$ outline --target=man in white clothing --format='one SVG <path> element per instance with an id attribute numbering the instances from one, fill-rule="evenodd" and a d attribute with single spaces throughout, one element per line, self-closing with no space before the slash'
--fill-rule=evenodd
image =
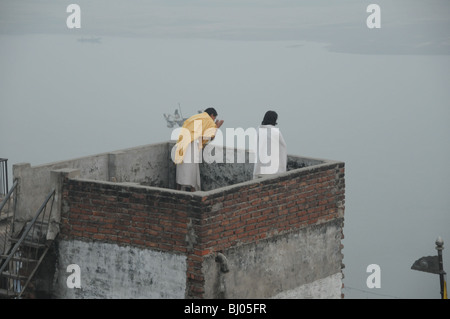
<path id="1" fill-rule="evenodd" d="M 261 124 L 258 130 L 257 141 L 256 163 L 254 164 L 253 179 L 272 174 L 278 174 L 286 171 L 287 167 L 287 147 L 284 139 L 279 129 L 275 127 L 277 124 L 278 114 L 273 111 L 267 111 Z"/>

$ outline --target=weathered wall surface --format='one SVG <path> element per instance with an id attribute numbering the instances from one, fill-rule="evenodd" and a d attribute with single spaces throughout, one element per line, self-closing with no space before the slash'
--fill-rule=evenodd
<path id="1" fill-rule="evenodd" d="M 18 180 L 17 200 L 16 215 L 15 213 L 16 221 L 22 221 L 31 220 L 38 209 L 48 194 L 54 186 L 51 181 L 51 171 L 66 168 L 80 168 L 81 174 L 87 175 L 94 180 L 107 180 L 107 155 L 98 155 L 85 158 L 61 162 L 57 162 L 33 167 L 28 163 L 14 164 L 13 169 L 14 179 Z"/>
<path id="2" fill-rule="evenodd" d="M 205 258 L 204 264 L 205 284 L 205 298 L 212 298 L 315 298 L 341 298 L 341 267 L 342 257 L 340 243 L 342 231 L 342 219 L 336 219 L 329 222 L 303 228 L 298 231 L 258 241 L 250 244 L 237 246 L 223 251 L 229 271 L 225 273 L 221 272 L 220 266 L 212 256 Z"/>
<path id="3" fill-rule="evenodd" d="M 205 147 L 202 153 L 201 160 L 199 164 L 201 179 L 201 187 L 202 191 L 208 191 L 222 187 L 232 185 L 251 180 L 252 179 L 254 155 L 247 150 L 232 148 L 210 144 Z M 169 188 L 175 189 L 176 174 L 176 166 L 170 159 L 169 166 Z M 170 151 L 174 152 L 176 148 L 174 143 L 169 143 Z"/>
<path id="4" fill-rule="evenodd" d="M 335 299 L 342 298 L 342 281 L 343 277 L 341 272 L 327 277 L 319 279 L 311 283 L 305 284 L 294 289 L 281 292 L 272 298 L 274 299 Z"/>
<path id="5" fill-rule="evenodd" d="M 131 182 L 143 184 L 148 186 L 163 187 L 169 187 L 169 145 L 165 143 L 150 145 L 113 152 L 108 154 L 109 158 L 108 165 L 109 178 L 108 181 L 125 182 Z M 81 176 L 87 178 L 87 176 Z"/>
<path id="6" fill-rule="evenodd" d="M 251 180 L 253 171 L 253 164 L 250 160 L 250 152 L 243 150 L 233 149 L 224 147 L 220 148 L 216 147 L 215 150 L 220 154 L 215 156 L 217 160 L 210 163 L 203 161 L 200 166 L 202 189 L 204 191 L 210 191 L 221 187 L 233 185 Z"/>
<path id="7" fill-rule="evenodd" d="M 114 244 L 127 245 L 132 245 L 136 247 L 162 250 L 185 254 L 188 248 L 190 227 L 190 220 L 199 210 L 199 199 L 190 193 L 143 186 L 135 184 L 104 182 L 66 178 L 63 184 L 63 193 L 61 217 L 61 237 L 65 240 L 100 241 Z"/>
<path id="8" fill-rule="evenodd" d="M 112 298 L 117 299 L 137 299 L 148 298 L 157 299 L 184 298 L 186 286 L 186 257 L 182 255 L 128 246 L 120 246 L 116 244 L 97 242 L 87 242 L 76 240 L 66 241 L 58 241 L 58 265 L 56 283 L 53 293 L 55 298 L 74 299 L 95 299 L 99 298 L 104 299 Z M 79 274 L 81 287 L 67 286 L 67 278 L 76 272 L 72 270 L 67 271 L 67 266 L 77 264 L 80 268 Z"/>
<path id="9" fill-rule="evenodd" d="M 142 183 L 148 185 L 162 187 L 167 187 L 169 183 L 168 154 L 168 143 L 161 143 L 159 144 L 147 145 L 109 153 L 105 153 L 42 165 L 32 166 L 28 163 L 21 163 L 13 165 L 13 177 L 19 181 L 17 197 L 16 221 L 23 221 L 30 220 L 34 215 L 42 203 L 46 196 L 55 186 L 51 178 L 51 172 L 62 169 L 75 169 L 79 170 L 80 178 L 102 181 L 109 181 L 114 180 L 122 182 L 127 182 Z"/>

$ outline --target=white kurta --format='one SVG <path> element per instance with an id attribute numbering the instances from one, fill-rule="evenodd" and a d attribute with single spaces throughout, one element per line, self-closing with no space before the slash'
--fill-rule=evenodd
<path id="1" fill-rule="evenodd" d="M 253 173 L 253 178 L 258 178 L 265 175 L 276 174 L 286 172 L 287 166 L 287 147 L 284 139 L 279 129 L 271 125 L 261 125 L 258 130 L 257 139 L 257 145 L 256 160 Z"/>
<path id="2" fill-rule="evenodd" d="M 201 151 L 199 148 L 199 143 L 198 139 L 190 143 L 186 150 L 186 152 L 182 163 L 176 165 L 176 183 L 182 186 L 194 187 L 196 191 L 201 191 L 200 176 L 200 170 L 199 166 Z"/>

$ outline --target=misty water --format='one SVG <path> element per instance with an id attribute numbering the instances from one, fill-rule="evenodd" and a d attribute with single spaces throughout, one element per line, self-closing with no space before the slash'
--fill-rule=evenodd
<path id="1" fill-rule="evenodd" d="M 166 124 L 162 113 L 172 113 L 179 105 L 185 117 L 207 107 L 215 107 L 224 123 L 222 129 L 258 127 L 266 110 L 272 109 L 279 113 L 278 125 L 286 141 L 289 154 L 341 161 L 345 162 L 346 178 L 344 241 L 344 298 L 440 298 L 439 276 L 411 270 L 413 262 L 423 256 L 436 255 L 435 240 L 440 235 L 444 241 L 444 269 L 450 269 L 450 196 L 450 79 L 449 75 L 450 57 L 447 51 L 410 54 L 401 47 L 391 51 L 365 43 L 364 48 L 349 43 L 348 52 L 342 49 L 343 43 L 331 45 L 322 38 L 298 40 L 280 39 L 216 39 L 208 37 L 150 37 L 102 34 L 99 41 L 79 41 L 91 37 L 90 33 L 3 32 L 0 36 L 0 157 L 7 158 L 11 174 L 13 164 L 24 162 L 36 165 L 170 140 L 172 131 Z M 382 287 L 369 289 L 366 283 L 370 264 L 380 265 Z"/>

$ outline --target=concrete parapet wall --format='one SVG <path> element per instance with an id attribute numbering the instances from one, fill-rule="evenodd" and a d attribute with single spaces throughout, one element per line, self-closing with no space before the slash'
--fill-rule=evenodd
<path id="1" fill-rule="evenodd" d="M 19 221 L 26 221 L 32 218 L 46 196 L 55 186 L 51 178 L 51 172 L 66 169 L 78 169 L 80 178 L 97 181 L 110 181 L 120 183 L 133 183 L 162 188 L 175 189 L 175 165 L 170 158 L 175 142 L 167 142 L 147 145 L 68 160 L 55 162 L 42 165 L 32 166 L 28 163 L 18 163 L 13 165 L 13 178 L 19 180 L 18 195 L 18 205 L 15 218 Z M 203 190 L 209 190 L 245 181 L 250 179 L 253 166 L 249 161 L 249 152 L 227 148 L 223 148 L 224 164 L 211 163 L 213 164 L 201 163 L 200 167 L 203 178 Z M 238 153 L 244 153 L 245 163 L 231 163 L 230 158 L 236 158 Z"/>
<path id="2" fill-rule="evenodd" d="M 110 181 L 113 177 L 118 181 L 154 184 L 157 186 L 168 185 L 168 171 L 167 167 L 168 153 L 168 146 L 166 142 L 161 144 L 147 145 L 110 153 L 105 153 L 68 160 L 51 163 L 32 167 L 29 163 L 21 163 L 13 165 L 13 178 L 19 180 L 18 199 L 16 213 L 17 220 L 30 220 L 43 201 L 45 197 L 55 186 L 51 179 L 51 172 L 63 169 L 78 169 L 80 178 L 86 178 L 91 180 L 106 181 Z"/>
<path id="3" fill-rule="evenodd" d="M 184 298 L 186 283 L 186 257 L 182 255 L 128 246 L 99 242 L 87 242 L 75 240 L 67 241 L 62 239 L 58 244 L 58 265 L 56 283 L 53 293 L 53 297 L 67 299 L 157 299 Z M 69 265 L 79 265 L 80 287 L 68 287 L 67 278 L 73 273 L 66 270 Z"/>
<path id="4" fill-rule="evenodd" d="M 142 146 L 68 160 L 33 166 L 28 163 L 13 164 L 13 178 L 19 180 L 18 198 L 19 197 L 16 215 L 17 220 L 30 220 L 46 196 L 55 186 L 51 178 L 51 172 L 63 169 L 79 169 L 79 178 L 100 181 L 111 181 L 120 183 L 129 182 L 154 187 L 175 189 L 175 165 L 170 158 L 175 142 L 169 142 Z M 208 191 L 252 180 L 253 160 L 252 153 L 246 150 L 235 149 L 218 146 L 216 147 L 222 154 L 222 160 L 211 163 L 201 162 L 200 167 L 202 179 L 202 191 Z M 327 161 L 297 156 L 288 156 L 288 170 L 321 164 Z"/>

